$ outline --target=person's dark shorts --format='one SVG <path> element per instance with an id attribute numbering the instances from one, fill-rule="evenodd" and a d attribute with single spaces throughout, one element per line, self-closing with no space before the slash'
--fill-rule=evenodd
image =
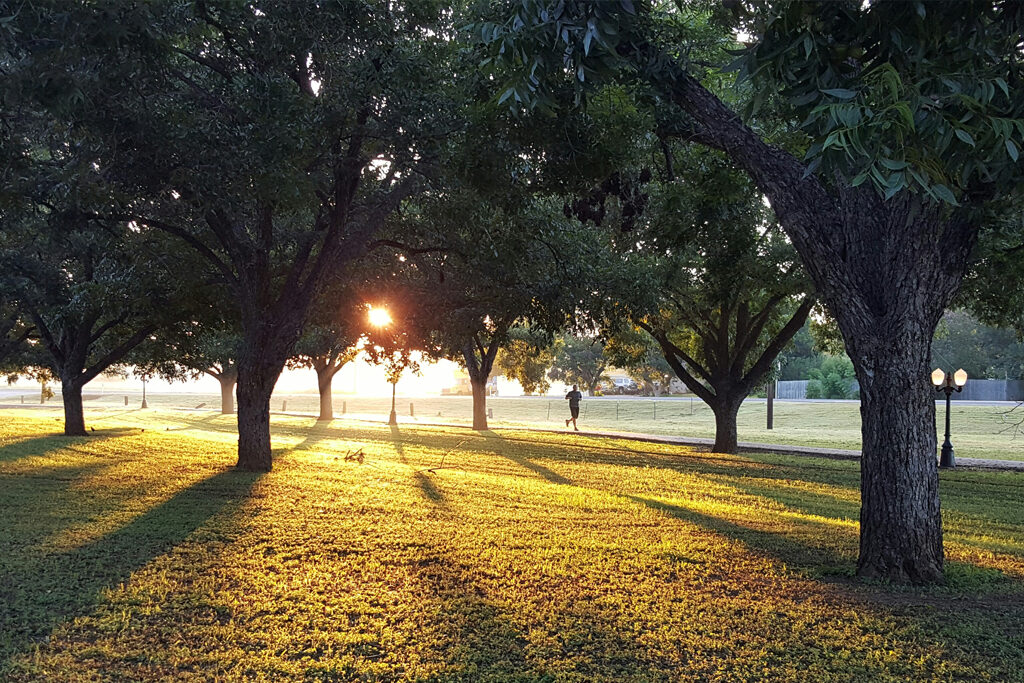
<path id="1" fill-rule="evenodd" d="M 574 406 L 570 406 L 571 417 L 574 419 L 579 417 L 579 413 L 580 409 L 578 405 Z"/>

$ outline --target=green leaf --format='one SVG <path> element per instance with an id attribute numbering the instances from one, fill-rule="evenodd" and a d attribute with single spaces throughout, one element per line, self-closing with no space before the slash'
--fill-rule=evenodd
<path id="1" fill-rule="evenodd" d="M 955 131 L 956 136 L 964 142 L 968 144 L 972 147 L 976 146 L 974 141 L 972 137 L 968 132 L 958 127 Z"/>
<path id="2" fill-rule="evenodd" d="M 998 76 L 995 80 L 996 86 L 997 84 L 1007 97 L 1009 97 L 1009 93 L 1008 86 L 1005 80 Z"/>
<path id="3" fill-rule="evenodd" d="M 853 99 L 857 94 L 857 92 L 852 90 L 841 88 L 836 88 L 832 89 L 824 89 L 820 92 L 830 96 L 845 100 Z"/>
<path id="4" fill-rule="evenodd" d="M 815 172 L 820 165 L 822 160 L 821 157 L 817 157 L 810 162 L 802 175 L 802 179 L 806 178 Z"/>
<path id="5" fill-rule="evenodd" d="M 945 184 L 936 184 L 931 186 L 931 190 L 936 197 L 945 202 L 955 206 L 960 206 L 951 190 Z"/>
<path id="6" fill-rule="evenodd" d="M 907 167 L 907 162 L 900 160 L 896 160 L 884 158 L 879 159 L 879 163 L 886 168 L 890 170 L 901 170 Z"/>
<path id="7" fill-rule="evenodd" d="M 1005 141 L 1005 145 L 1008 153 L 1013 161 L 1016 162 L 1018 161 L 1019 153 L 1017 148 L 1015 144 L 1011 139 L 1007 138 Z"/>

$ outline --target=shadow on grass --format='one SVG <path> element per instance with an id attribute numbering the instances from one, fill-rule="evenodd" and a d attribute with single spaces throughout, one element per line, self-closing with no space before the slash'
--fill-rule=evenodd
<path id="1" fill-rule="evenodd" d="M 560 485 L 574 485 L 573 481 L 544 466 L 534 462 L 517 452 L 517 448 L 497 433 L 489 429 L 478 432 L 484 437 L 483 444 L 474 444 L 478 446 L 483 445 L 492 453 L 505 458 L 528 470 L 532 471 L 552 483 Z M 563 452 L 562 460 L 566 460 Z"/>
<path id="2" fill-rule="evenodd" d="M 111 428 L 95 430 L 86 436 L 67 436 L 61 433 L 56 433 L 38 436 L 8 444 L 0 447 L 0 462 L 9 462 L 29 457 L 45 456 L 55 451 L 72 446 L 89 444 L 98 440 L 102 440 L 140 433 L 138 428 Z"/>
<path id="3" fill-rule="evenodd" d="M 306 434 L 304 440 L 292 447 L 290 450 L 309 450 L 318 443 L 329 438 L 344 438 L 339 430 L 330 428 L 331 421 L 321 421 L 317 420 L 313 425 L 302 429 Z"/>
<path id="4" fill-rule="evenodd" d="M 625 498 L 644 505 L 728 538 L 739 541 L 753 550 L 771 556 L 788 565 L 813 569 L 826 574 L 849 573 L 853 568 L 852 560 L 839 555 L 829 548 L 808 545 L 797 541 L 784 534 L 752 528 L 687 508 L 652 499 L 630 495 Z"/>
<path id="5" fill-rule="evenodd" d="M 199 429 L 207 431 L 228 432 L 233 432 L 237 431 L 237 425 L 233 424 L 229 426 L 223 426 L 215 425 L 216 420 L 226 416 L 218 411 L 200 418 L 186 417 L 176 417 L 176 419 L 184 424 L 184 426 L 164 429 L 169 432 L 184 431 L 195 429 Z"/>
<path id="6" fill-rule="evenodd" d="M 666 671 L 666 663 L 658 661 L 630 628 L 608 619 L 608 615 L 584 602 L 577 603 L 550 601 L 561 610 L 557 613 L 536 614 L 536 606 L 523 599 L 522 592 L 531 590 L 529 578 L 517 584 L 510 594 L 505 594 L 502 580 L 490 581 L 480 576 L 502 577 L 507 575 L 507 568 L 500 565 L 478 566 L 461 561 L 443 547 L 425 545 L 409 567 L 430 597 L 430 616 L 426 621 L 425 646 L 438 652 L 446 666 L 439 680 L 508 680 L 539 681 L 560 680 L 561 676 L 577 680 L 634 680 L 638 672 Z M 551 577 L 539 577 L 532 590 L 541 591 L 550 587 Z M 538 595 L 540 602 L 549 603 Z"/>
<path id="7" fill-rule="evenodd" d="M 437 487 L 426 473 L 419 471 L 414 471 L 414 478 L 417 485 L 426 499 L 435 504 L 440 505 L 446 504 L 445 496 Z M 402 463 L 412 468 L 412 466 L 405 453 L 400 431 L 397 425 L 390 425 L 390 431 L 392 444 Z"/>
<path id="8" fill-rule="evenodd" d="M 0 672 L 5 670 L 13 657 L 44 637 L 63 620 L 86 613 L 100 601 L 103 589 L 124 582 L 136 571 L 158 556 L 170 550 L 227 507 L 246 498 L 261 475 L 228 470 L 200 481 L 178 492 L 166 501 L 150 509 L 126 525 L 88 544 L 20 566 L 3 564 L 3 573 L 0 577 Z"/>
<path id="9" fill-rule="evenodd" d="M 728 484 L 739 491 L 765 499 L 774 501 L 800 513 L 826 518 L 859 520 L 860 502 L 847 500 L 831 493 L 807 490 L 806 488 L 790 489 L 780 485 L 775 478 L 737 479 L 729 480 Z"/>

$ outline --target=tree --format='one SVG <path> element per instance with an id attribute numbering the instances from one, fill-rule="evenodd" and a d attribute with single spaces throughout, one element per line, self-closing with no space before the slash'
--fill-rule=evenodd
<path id="1" fill-rule="evenodd" d="M 240 335 L 237 324 L 224 319 L 222 311 L 214 306 L 192 307 L 192 314 L 166 329 L 156 344 L 150 344 L 128 355 L 125 361 L 151 376 L 157 376 L 167 381 L 175 381 L 200 378 L 204 373 L 217 380 L 220 386 L 221 402 L 221 414 L 234 414 L 234 393 L 238 375 L 237 359 L 240 342 Z"/>
<path id="2" fill-rule="evenodd" d="M 329 421 L 333 419 L 332 381 L 335 376 L 346 364 L 355 359 L 359 352 L 351 328 L 343 324 L 327 325 L 309 325 L 296 347 L 296 354 L 289 362 L 289 367 L 311 368 L 316 372 L 319 397 L 319 410 L 318 421 Z"/>
<path id="3" fill-rule="evenodd" d="M 118 205 L 96 216 L 174 235 L 204 258 L 209 275 L 227 286 L 242 332 L 238 356 L 238 467 L 265 472 L 271 468 L 269 401 L 275 383 L 301 335 L 312 305 L 327 283 L 361 257 L 388 216 L 418 188 L 449 134 L 458 129 L 460 95 L 452 80 L 437 75 L 460 73 L 450 64 L 457 47 L 451 39 L 456 15 L 437 4 L 336 3 L 315 7 L 288 3 L 259 8 L 227 1 L 194 3 L 34 3 L 6 25 L 20 48 L 18 80 L 33 99 L 60 117 L 75 119 L 77 134 L 98 142 L 96 163 L 123 189 Z"/>
<path id="4" fill-rule="evenodd" d="M 648 3 L 561 3 L 556 9 L 521 1 L 487 37 L 513 101 L 535 106 L 552 100 L 546 82 L 569 75 L 581 91 L 606 78 L 641 79 L 675 112 L 676 136 L 723 152 L 745 171 L 766 196 L 843 334 L 862 392 L 862 496 L 859 576 L 923 582 L 942 581 L 943 556 L 932 393 L 927 381 L 932 333 L 963 277 L 985 203 L 1020 181 L 1019 150 L 1024 135 L 1021 40 L 1024 6 L 1003 2 L 729 3 L 752 38 L 737 65 L 753 87 L 753 104 L 770 101 L 807 143 L 789 152 L 749 125 L 699 80 L 709 72 L 687 58 L 692 26 L 710 23 L 695 12 L 656 14 Z"/>
<path id="5" fill-rule="evenodd" d="M 30 324 L 26 324 L 15 308 L 7 302 L 0 300 L 0 375 L 17 375 L 24 366 L 29 341 L 33 339 L 34 327 Z"/>
<path id="6" fill-rule="evenodd" d="M 65 417 L 65 435 L 86 435 L 81 390 L 90 381 L 127 357 L 137 346 L 156 337 L 159 330 L 174 321 L 173 294 L 179 290 L 173 276 L 181 273 L 181 261 L 172 259 L 173 251 L 152 236 L 134 233 L 122 225 L 99 230 L 88 229 L 65 215 L 41 210 L 18 225 L 8 222 L 0 236 L 0 279 L 22 315 L 31 320 L 41 340 L 30 364 L 48 369 L 60 381 Z"/>
<path id="7" fill-rule="evenodd" d="M 580 337 L 570 334 L 563 334 L 555 339 L 553 347 L 554 360 L 549 374 L 549 378 L 569 384 L 576 384 L 592 395 L 603 378 L 608 362 L 604 354 L 604 342 L 597 338 Z"/>
<path id="8" fill-rule="evenodd" d="M 377 302 L 387 302 L 368 305 L 386 309 L 391 320 L 385 324 L 371 325 L 366 334 L 367 343 L 364 347 L 367 363 L 383 366 L 387 380 L 392 386 L 392 403 L 389 424 L 397 425 L 395 400 L 397 385 L 403 373 L 408 370 L 418 374 L 420 369 L 418 354 L 427 328 L 423 326 L 423 319 L 417 315 L 423 311 L 414 305 L 414 300 L 410 297 L 400 295 L 399 290 L 393 288 L 378 295 Z"/>
<path id="9" fill-rule="evenodd" d="M 788 346 L 777 358 L 781 368 L 779 377 L 780 381 L 801 380 L 808 380 L 810 371 L 819 368 L 823 359 L 823 354 L 816 347 L 814 338 L 811 332 L 808 322 L 796 333 Z"/>
<path id="10" fill-rule="evenodd" d="M 764 382 L 777 356 L 804 324 L 815 300 L 790 244 L 778 230 L 756 192 L 715 155 L 698 155 L 699 163 L 682 165 L 679 179 L 666 183 L 645 214 L 649 224 L 632 234 L 637 246 L 630 246 L 623 285 L 612 290 L 623 312 L 651 335 L 676 375 L 713 410 L 716 421 L 715 452 L 735 453 L 738 444 L 737 415 L 744 398 Z"/>
<path id="11" fill-rule="evenodd" d="M 550 387 L 547 377 L 555 358 L 550 349 L 551 340 L 548 334 L 527 326 L 516 326 L 509 331 L 509 340 L 498 352 L 495 367 L 507 378 L 519 382 L 525 394 L 545 395 Z"/>

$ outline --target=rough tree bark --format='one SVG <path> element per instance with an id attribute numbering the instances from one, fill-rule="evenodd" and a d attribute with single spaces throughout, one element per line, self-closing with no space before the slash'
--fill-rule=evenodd
<path id="1" fill-rule="evenodd" d="M 270 435 L 270 401 L 273 390 L 284 364 L 284 359 L 279 364 L 259 357 L 249 358 L 243 353 L 239 360 L 237 392 L 238 406 L 237 416 L 238 434 L 238 459 L 236 467 L 247 471 L 266 472 L 272 470 L 272 457 Z"/>
<path id="2" fill-rule="evenodd" d="M 829 187 L 813 175 L 805 176 L 804 164 L 788 153 L 765 143 L 715 96 L 680 68 L 666 93 L 694 119 L 690 139 L 726 153 L 748 173 L 767 197 L 841 330 L 862 389 L 861 534 L 858 575 L 899 581 L 942 582 L 943 552 L 936 463 L 934 409 L 928 382 L 930 344 L 943 309 L 951 302 L 963 276 L 978 231 L 967 210 L 924 202 L 907 192 L 885 201 L 865 185 L 854 189 L 838 176 Z"/>
<path id="3" fill-rule="evenodd" d="M 69 378 L 62 378 L 61 388 L 65 422 L 64 427 L 64 434 L 70 436 L 86 436 L 82 391 L 83 387 L 81 383 L 75 379 Z"/>
<path id="4" fill-rule="evenodd" d="M 333 379 L 343 366 L 355 357 L 355 353 L 352 348 L 335 349 L 311 358 L 310 363 L 317 375 L 320 408 L 318 417 L 318 421 L 329 421 L 333 419 L 333 404 L 332 387 Z"/>
<path id="5" fill-rule="evenodd" d="M 221 414 L 234 414 L 234 392 L 237 381 L 237 372 L 232 377 L 223 377 L 219 378 L 221 393 Z"/>
<path id="6" fill-rule="evenodd" d="M 737 421 L 738 411 L 746 395 L 740 396 L 726 394 L 721 400 L 710 405 L 715 417 L 716 430 L 715 435 L 715 440 L 712 450 L 717 453 L 736 453 L 738 446 L 738 430 Z"/>

